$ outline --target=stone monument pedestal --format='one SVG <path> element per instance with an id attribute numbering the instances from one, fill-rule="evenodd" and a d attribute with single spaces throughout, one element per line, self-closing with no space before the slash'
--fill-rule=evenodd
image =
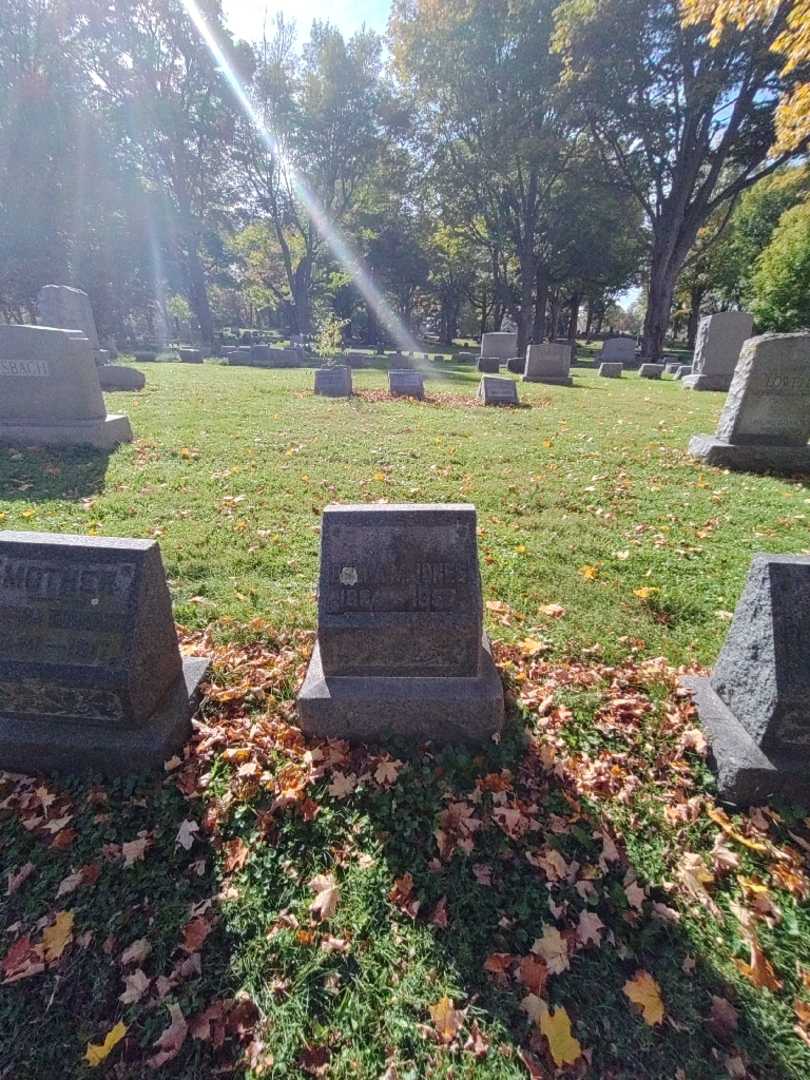
<path id="1" fill-rule="evenodd" d="M 53 423 L 45 424 L 22 421 L 0 421 L 0 445 L 29 446 L 69 446 L 86 445 L 102 450 L 113 450 L 117 445 L 133 441 L 133 434 L 128 416 L 121 414 L 111 414 L 96 420 L 78 420 L 65 423 Z"/>
<path id="2" fill-rule="evenodd" d="M 764 472 L 810 472 L 810 447 L 783 446 L 762 444 L 733 444 L 714 436 L 700 434 L 692 437 L 688 445 L 688 451 L 691 456 L 702 461 L 707 465 L 739 471 Z"/>

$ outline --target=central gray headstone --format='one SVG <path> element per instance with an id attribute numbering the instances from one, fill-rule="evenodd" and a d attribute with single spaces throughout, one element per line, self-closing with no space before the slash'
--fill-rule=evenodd
<path id="1" fill-rule="evenodd" d="M 393 396 L 405 396 L 412 397 L 422 400 L 424 396 L 424 386 L 422 373 L 411 369 L 393 369 L 388 372 L 389 393 Z"/>
<path id="2" fill-rule="evenodd" d="M 335 397 L 350 397 L 352 393 L 352 379 L 351 368 L 346 365 L 337 365 L 335 366 L 316 369 L 315 373 L 314 392 L 317 395 Z"/>
<path id="3" fill-rule="evenodd" d="M 481 379 L 477 393 L 477 398 L 485 405 L 519 405 L 516 383 L 510 379 L 484 375 Z"/>
<path id="4" fill-rule="evenodd" d="M 94 356 L 99 350 L 99 341 L 90 299 L 84 291 L 64 285 L 49 284 L 43 287 L 38 294 L 37 307 L 40 324 L 45 327 L 68 329 L 81 332 L 82 336 L 87 338 Z"/>
<path id="5" fill-rule="evenodd" d="M 715 436 L 697 435 L 689 442 L 689 453 L 709 464 L 741 470 L 790 472 L 810 470 L 810 333 L 770 334 L 748 339 L 744 344 Z"/>
<path id="6" fill-rule="evenodd" d="M 132 441 L 132 433 L 127 416 L 107 415 L 97 369 L 88 340 L 75 331 L 24 325 L 0 325 L 0 443 L 25 446 L 74 445 L 88 444 L 101 449 L 110 449 L 119 443 Z"/>
<path id="7" fill-rule="evenodd" d="M 743 343 L 751 336 L 753 328 L 752 316 L 744 312 L 726 311 L 703 317 L 700 321 L 696 338 L 692 374 L 682 379 L 684 388 L 699 390 L 729 390 Z"/>
<path id="8" fill-rule="evenodd" d="M 479 372 L 498 375 L 502 361 L 496 357 L 489 357 L 481 356 L 478 361 L 477 366 Z"/>
<path id="9" fill-rule="evenodd" d="M 639 369 L 639 378 L 660 380 L 665 370 L 665 365 L 653 363 L 642 363 Z"/>
<path id="10" fill-rule="evenodd" d="M 397 734 L 415 740 L 472 741 L 486 738 L 499 729 L 503 719 L 503 692 L 482 627 L 482 597 L 477 557 L 476 514 L 472 505 L 428 505 L 330 506 L 323 510 L 317 644 L 297 704 L 303 730 L 320 735 L 378 741 Z"/>
<path id="11" fill-rule="evenodd" d="M 532 344 L 527 347 L 523 377 L 525 381 L 567 386 L 572 385 L 570 370 L 573 348 L 570 342 L 546 342 L 538 344 Z"/>
<path id="12" fill-rule="evenodd" d="M 204 659 L 181 659 L 158 545 L 153 541 L 0 531 L 0 767 L 30 772 L 53 769 L 91 769 L 115 774 L 160 766 L 187 738 L 196 690 L 208 666 Z"/>
<path id="13" fill-rule="evenodd" d="M 623 364 L 620 362 L 603 362 L 599 365 L 598 373 L 601 377 L 610 378 L 618 378 L 622 377 L 623 369 Z"/>
<path id="14" fill-rule="evenodd" d="M 808 804 L 810 797 L 810 557 L 758 555 L 754 558 L 725 643 L 710 678 L 687 676 L 683 683 L 694 692 L 700 719 L 710 740 L 719 779 L 721 797 L 740 804 L 763 800 L 776 793 Z"/>
<path id="15" fill-rule="evenodd" d="M 635 338 L 627 337 L 613 337 L 605 340 L 598 359 L 607 362 L 619 362 L 623 364 L 630 364 L 635 360 L 636 346 Z"/>
<path id="16" fill-rule="evenodd" d="M 507 361 L 517 353 L 517 332 L 490 332 L 482 334 L 480 352 L 480 358 L 493 358 L 503 361 Z"/>

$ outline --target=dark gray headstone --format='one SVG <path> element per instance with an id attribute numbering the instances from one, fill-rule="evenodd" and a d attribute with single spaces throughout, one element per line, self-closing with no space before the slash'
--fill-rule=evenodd
<path id="1" fill-rule="evenodd" d="M 315 374 L 314 391 L 316 395 L 339 397 L 352 395 L 352 379 L 350 366 L 342 365 L 316 369 Z"/>
<path id="2" fill-rule="evenodd" d="M 524 381 L 545 383 L 553 385 L 571 386 L 572 382 L 570 375 L 570 368 L 574 350 L 572 344 L 567 342 L 545 342 L 527 346 L 523 376 Z"/>
<path id="3" fill-rule="evenodd" d="M 480 373 L 498 374 L 500 370 L 501 360 L 496 357 L 485 357 L 483 356 L 479 358 L 477 366 Z"/>
<path id="4" fill-rule="evenodd" d="M 203 356 L 201 350 L 189 347 L 183 347 L 176 349 L 181 362 L 189 364 L 203 364 Z"/>
<path id="5" fill-rule="evenodd" d="M 134 368 L 121 365 L 106 365 L 98 369 L 99 380 L 102 390 L 113 391 L 138 391 L 144 388 L 146 381 L 145 376 Z"/>
<path id="6" fill-rule="evenodd" d="M 503 693 L 482 628 L 482 599 L 477 557 L 476 516 L 472 505 L 416 505 L 328 506 L 322 515 L 318 639 L 298 704 L 300 721 L 306 732 L 376 741 L 397 733 L 413 740 L 466 741 L 486 738 L 499 729 L 503 718 Z"/>
<path id="7" fill-rule="evenodd" d="M 516 384 L 513 380 L 484 375 L 481 379 L 477 395 L 478 399 L 482 401 L 484 405 L 515 405 L 519 404 Z"/>
<path id="8" fill-rule="evenodd" d="M 424 387 L 422 374 L 418 371 L 407 369 L 391 369 L 388 376 L 389 392 L 392 396 L 407 396 L 424 399 Z"/>
<path id="9" fill-rule="evenodd" d="M 688 375 L 692 374 L 692 365 L 680 365 L 677 370 L 674 377 L 676 380 L 680 380 Z"/>
<path id="10" fill-rule="evenodd" d="M 718 772 L 722 797 L 741 804 L 764 799 L 778 793 L 810 805 L 810 557 L 758 555 L 754 559 L 725 643 L 710 678 L 687 677 L 685 684 L 695 692 L 699 714 L 710 740 Z"/>
<path id="11" fill-rule="evenodd" d="M 511 357 L 507 362 L 507 370 L 513 374 L 522 375 L 525 368 L 525 361 L 518 357 Z"/>
<path id="12" fill-rule="evenodd" d="M 695 344 L 692 374 L 682 379 L 684 388 L 699 390 L 728 390 L 731 384 L 736 365 L 744 342 L 752 334 L 753 320 L 748 313 L 736 311 L 725 311 L 703 317 L 699 324 Z"/>
<path id="13" fill-rule="evenodd" d="M 195 691 L 207 668 L 207 661 L 181 659 L 159 548 L 153 541 L 28 533 L 0 532 L 0 767 L 31 772 L 44 769 L 90 769 L 117 774 L 161 765 L 187 739 Z"/>
<path id="14" fill-rule="evenodd" d="M 810 471 L 810 332 L 787 334 L 770 334 L 748 339 L 743 346 L 715 436 L 697 435 L 689 442 L 689 453 L 709 464 L 736 469 L 789 472 Z"/>
<path id="15" fill-rule="evenodd" d="M 499 331 L 484 333 L 481 339 L 480 358 L 495 358 L 501 361 L 506 361 L 517 352 L 517 333 L 513 332 Z"/>

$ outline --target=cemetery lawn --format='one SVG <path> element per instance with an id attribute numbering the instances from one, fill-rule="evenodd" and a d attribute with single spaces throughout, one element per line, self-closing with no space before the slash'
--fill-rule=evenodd
<path id="1" fill-rule="evenodd" d="M 162 775 L 113 781 L 0 776 L 0 1078 L 246 1076 L 368 1078 L 582 1076 L 613 1078 L 807 1077 L 810 1073 L 810 821 L 800 807 L 776 806 L 738 814 L 717 804 L 695 713 L 677 687 L 677 671 L 710 666 L 721 645 L 753 552 L 810 553 L 810 491 L 803 483 L 707 470 L 685 456 L 690 434 L 713 431 L 724 395 L 684 392 L 678 383 L 599 379 L 589 366 L 575 367 L 573 389 L 520 384 L 521 409 L 497 410 L 472 405 L 477 372 L 449 364 L 427 382 L 428 402 L 386 401 L 382 370 L 354 372 L 354 400 L 314 398 L 311 371 L 264 371 L 208 365 L 147 365 L 144 393 L 107 395 L 110 411 L 128 412 L 138 439 L 115 453 L 0 450 L 0 524 L 6 529 L 159 538 L 185 650 L 213 656 L 212 677 L 191 745 Z M 304 740 L 295 727 L 294 699 L 314 638 L 319 513 L 327 502 L 474 502 L 488 625 L 507 690 L 509 723 L 501 741 L 475 751 L 397 746 L 371 750 Z"/>

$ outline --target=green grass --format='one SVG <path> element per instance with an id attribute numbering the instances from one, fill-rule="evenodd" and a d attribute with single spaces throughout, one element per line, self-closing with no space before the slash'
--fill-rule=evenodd
<path id="1" fill-rule="evenodd" d="M 498 982 L 482 965 L 492 952 L 524 957 L 547 925 L 571 931 L 581 910 L 597 911 L 611 938 L 572 955 L 570 970 L 552 976 L 543 995 L 570 1015 L 574 1034 L 592 1058 L 569 1071 L 597 1077 L 721 1077 L 738 1067 L 757 1077 L 807 1077 L 810 1051 L 794 1032 L 793 1005 L 810 964 L 810 918 L 798 884 L 787 890 L 773 867 L 802 864 L 795 837 L 808 837 L 802 817 L 788 810 L 768 822 L 767 853 L 727 838 L 740 863 L 712 886 L 715 915 L 676 884 L 684 851 L 708 855 L 721 830 L 706 814 L 714 784 L 704 761 L 682 742 L 693 721 L 675 690 L 673 666 L 713 662 L 755 551 L 808 552 L 810 494 L 803 483 L 704 469 L 684 453 L 690 434 L 713 430 L 723 396 L 684 392 L 678 383 L 603 379 L 579 367 L 571 390 L 520 383 L 521 410 L 474 407 L 477 373 L 449 362 L 427 380 L 428 402 L 314 398 L 311 371 L 264 371 L 220 366 L 144 365 L 148 389 L 137 395 L 108 395 L 109 410 L 129 413 L 137 442 L 114 453 L 0 450 L 0 518 L 3 528 L 158 538 L 186 642 L 215 655 L 214 690 L 201 713 L 206 725 L 185 764 L 173 775 L 102 784 L 50 779 L 45 786 L 57 798 L 40 823 L 35 785 L 0 783 L 0 839 L 6 873 L 32 862 L 31 876 L 0 904 L 0 957 L 23 932 L 36 937 L 59 910 L 74 912 L 74 938 L 61 961 L 43 973 L 0 988 L 0 1078 L 90 1077 L 82 1054 L 121 1019 L 128 1035 L 96 1072 L 125 1077 L 156 1075 L 145 1063 L 177 1003 L 189 1020 L 212 1002 L 244 991 L 257 1003 L 267 1065 L 252 1074 L 294 1078 L 323 1066 L 333 1077 L 423 1077 L 526 1077 L 521 1048 L 554 1072 L 545 1041 L 519 1006 L 526 989 L 511 975 Z M 287 726 L 315 619 L 319 513 L 328 502 L 471 501 L 478 508 L 480 556 L 488 618 L 509 693 L 510 723 L 503 741 L 478 753 L 393 748 L 405 765 L 391 787 L 373 778 L 379 759 L 359 750 L 321 770 Z M 193 904 L 206 899 L 213 928 L 202 947 L 202 971 L 175 977 L 161 1000 L 154 981 L 140 1002 L 123 1005 L 120 952 L 142 936 L 153 948 L 141 966 L 150 980 L 169 977 L 185 955 L 179 944 Z M 765 883 L 782 916 L 777 924 L 756 926 L 759 940 L 783 985 L 777 993 L 751 985 L 733 964 L 749 955 L 732 903 L 745 901 L 743 878 Z M 232 1030 L 221 1047 L 191 1037 L 157 1075 L 199 1079 L 240 1058 L 240 1041 Z M 454 802 L 469 802 L 482 822 L 469 853 L 441 854 L 433 834 Z M 652 1028 L 633 1012 L 621 987 L 643 968 L 660 986 L 668 1020 Z M 430 1037 L 430 1008 L 445 994 L 467 1011 L 462 1036 L 447 1047 Z M 326 927 L 311 924 L 309 880 L 322 872 L 336 875 L 341 899 Z M 526 834 L 509 837 L 497 823 L 498 801 L 482 777 L 501 774 L 506 800 L 534 824 Z M 581 869 L 555 885 L 525 857 L 550 848 Z M 720 1034 L 707 1023 L 713 994 L 732 1000 L 740 1016 L 736 1032 Z M 421 908 L 412 919 L 389 896 L 394 881 L 410 871 Z M 81 865 L 98 865 L 99 881 L 56 899 L 59 882 Z M 127 869 L 113 847 L 143 834 L 151 838 L 145 856 Z M 76 836 L 63 850 L 53 849 L 48 822 L 70 812 Z M 242 837 L 251 852 L 243 869 L 227 873 L 225 843 Z M 188 853 L 174 843 L 182 819 L 199 821 L 201 832 Z M 354 372 L 356 390 L 382 390 L 386 376 L 377 369 Z M 620 862 L 598 865 L 604 830 L 617 838 Z M 300 779 L 312 805 L 279 799 L 291 777 Z M 463 1047 L 474 1021 L 490 1046 L 480 1057 Z M 360 779 L 345 798 L 329 793 L 337 771 Z M 640 912 L 633 911 L 624 888 L 636 877 L 647 893 Z M 677 923 L 654 918 L 655 902 L 678 911 Z M 428 918 L 446 897 L 447 928 Z M 758 835 L 746 815 L 736 822 L 745 835 Z M 537 758 L 536 747 L 555 752 L 557 765 Z M 244 762 L 257 762 L 257 776 L 239 777 Z M 487 867 L 492 885 L 480 884 L 474 867 Z M 542 612 L 549 603 L 562 605 L 561 618 Z M 326 952 L 329 935 L 347 944 Z"/>

